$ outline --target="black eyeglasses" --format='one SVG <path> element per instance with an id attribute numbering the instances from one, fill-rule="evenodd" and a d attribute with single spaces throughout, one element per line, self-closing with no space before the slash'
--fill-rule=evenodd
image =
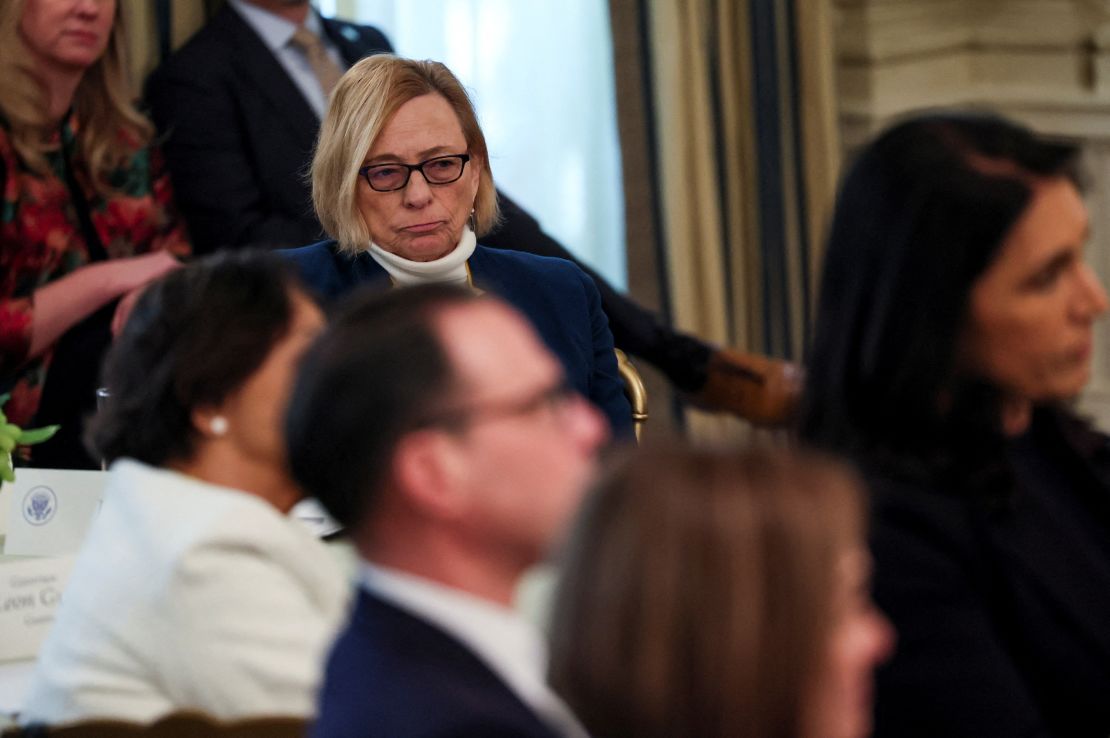
<path id="1" fill-rule="evenodd" d="M 456 429 L 482 421 L 543 414 L 554 415 L 569 406 L 579 395 L 576 389 L 565 378 L 552 385 L 539 390 L 521 399 L 456 408 L 432 415 L 417 423 L 417 427 L 441 426 Z"/>
<path id="2" fill-rule="evenodd" d="M 428 184 L 441 185 L 453 183 L 461 177 L 466 164 L 470 159 L 470 154 L 460 154 L 435 157 L 414 165 L 399 163 L 392 163 L 364 166 L 358 170 L 358 174 L 364 178 L 372 189 L 379 192 L 387 192 L 399 190 L 406 187 L 413 171 L 419 171 Z"/>

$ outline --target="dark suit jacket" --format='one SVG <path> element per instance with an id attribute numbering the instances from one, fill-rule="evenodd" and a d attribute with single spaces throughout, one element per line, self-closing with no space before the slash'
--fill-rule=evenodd
<path id="1" fill-rule="evenodd" d="M 979 499 L 935 484 L 896 482 L 889 478 L 874 479 L 872 547 L 875 564 L 875 599 L 898 630 L 897 650 L 891 662 L 878 671 L 875 738 L 1016 738 L 1020 737 L 1103 738 L 1110 734 L 1110 456 L 1105 437 L 1083 430 L 1074 420 L 1053 411 L 1038 412 L 1028 443 L 1013 469 L 1018 474 L 1010 500 Z M 1038 472 L 1030 479 L 1023 460 L 1035 458 Z"/>
<path id="2" fill-rule="evenodd" d="M 289 246 L 315 241 L 323 236 L 311 207 L 310 188 L 303 175 L 311 158 L 320 121 L 287 73 L 256 33 L 229 5 L 225 5 L 194 37 L 156 70 L 147 83 L 146 94 L 156 126 L 165 136 L 164 149 L 180 206 L 188 222 L 197 253 L 206 253 L 223 246 L 250 244 Z M 392 50 L 384 36 L 375 29 L 323 18 L 324 29 L 350 65 L 368 54 Z"/>
<path id="3" fill-rule="evenodd" d="M 314 738 L 446 738 L 452 736 L 476 738 L 556 738 L 554 734 L 489 667 L 460 642 L 424 620 L 365 591 L 360 591 L 350 622 L 333 647 L 327 666 Z"/>
<path id="4" fill-rule="evenodd" d="M 605 413 L 615 434 L 624 437 L 631 435 L 631 413 L 617 369 L 612 337 L 593 281 L 570 261 L 517 252 L 492 250 L 478 245 L 468 262 L 475 286 L 502 298 L 526 315 L 550 349 L 560 358 L 571 384 Z M 354 257 L 338 252 L 334 240 L 277 252 L 295 263 L 304 282 L 328 303 L 363 285 L 386 287 L 390 284 L 388 273 L 365 252 Z"/>
<path id="5" fill-rule="evenodd" d="M 160 66 L 147 82 L 146 95 L 156 125 L 165 138 L 163 146 L 179 204 L 189 225 L 196 253 L 207 253 L 220 247 L 253 244 L 282 247 L 298 246 L 324 237 L 311 206 L 310 188 L 303 176 L 311 159 L 319 122 L 291 79 L 250 26 L 229 6 L 224 6 L 189 42 Z M 632 355 L 639 356 L 661 368 L 680 390 L 695 391 L 705 383 L 710 347 L 695 338 L 673 331 L 654 315 L 619 293 L 543 231 L 537 221 L 501 193 L 502 227 L 482 238 L 484 244 L 493 248 L 521 250 L 575 261 L 595 280 L 617 344 Z M 374 28 L 324 18 L 324 27 L 349 64 L 369 54 L 392 50 L 388 40 Z"/>

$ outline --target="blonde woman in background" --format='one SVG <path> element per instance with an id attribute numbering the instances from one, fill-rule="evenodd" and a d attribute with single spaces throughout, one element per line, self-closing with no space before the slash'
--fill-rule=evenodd
<path id="1" fill-rule="evenodd" d="M 0 6 L 0 391 L 13 394 L 5 413 L 15 424 L 59 422 L 63 427 L 56 439 L 35 449 L 35 465 L 68 467 L 95 466 L 80 445 L 81 418 L 93 405 L 98 361 L 141 287 L 180 265 L 175 257 L 190 253 L 182 223 L 171 205 L 170 185 L 150 144 L 153 128 L 133 106 L 125 68 L 123 17 L 115 0 L 5 0 Z"/>
<path id="2" fill-rule="evenodd" d="M 554 610 L 550 680 L 593 737 L 856 738 L 870 733 L 872 670 L 892 652 L 893 630 L 870 601 L 860 486 L 842 467 L 820 457 L 759 451 L 731 454 L 677 449 L 642 453 L 616 469 L 587 502 L 567 546 Z"/>
<path id="3" fill-rule="evenodd" d="M 379 54 L 359 61 L 342 77 L 331 96 L 312 163 L 313 201 L 316 213 L 332 240 L 278 252 L 295 262 L 305 283 L 329 303 L 357 288 L 369 285 L 377 289 L 435 283 L 454 284 L 499 296 L 524 314 L 562 363 L 571 387 L 595 404 L 606 415 L 616 437 L 631 438 L 631 413 L 618 373 L 612 337 L 597 288 L 588 275 L 570 261 L 484 246 L 478 240 L 498 225 L 499 209 L 486 141 L 472 103 L 458 78 L 444 64 Z"/>

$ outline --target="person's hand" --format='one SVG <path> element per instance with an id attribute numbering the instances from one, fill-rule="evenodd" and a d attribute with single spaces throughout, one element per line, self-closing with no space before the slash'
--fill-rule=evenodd
<path id="1" fill-rule="evenodd" d="M 163 250 L 139 256 L 101 261 L 81 267 L 69 274 L 47 283 L 34 291 L 31 338 L 27 354 L 31 358 L 41 355 L 70 328 L 112 301 L 121 300 L 113 320 L 113 330 L 119 331 L 136 299 L 130 295 L 161 276 L 182 266 L 172 255 Z"/>
<path id="2" fill-rule="evenodd" d="M 108 261 L 103 264 L 112 268 L 114 281 L 119 295 L 124 296 L 181 267 L 182 263 L 166 251 L 157 251 L 138 256 Z"/>
<path id="3" fill-rule="evenodd" d="M 707 380 L 702 389 L 689 398 L 694 404 L 707 410 L 731 413 L 758 426 L 779 427 L 787 425 L 792 421 L 799 402 L 805 371 L 796 364 L 760 355 L 743 353 L 729 349 L 720 349 L 711 355 L 707 369 Z"/>
<path id="4" fill-rule="evenodd" d="M 119 262 L 133 262 L 125 265 L 118 276 L 123 280 L 123 284 L 134 285 L 124 293 L 118 303 L 111 324 L 112 337 L 118 337 L 127 321 L 135 304 L 149 283 L 182 266 L 174 257 L 163 251 L 159 251 L 141 256 L 123 260 Z"/>

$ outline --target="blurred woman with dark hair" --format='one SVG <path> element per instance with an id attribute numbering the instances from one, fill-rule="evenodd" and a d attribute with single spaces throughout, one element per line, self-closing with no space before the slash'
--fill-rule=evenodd
<path id="1" fill-rule="evenodd" d="M 877 735 L 893 737 L 1105 736 L 1110 733 L 1110 465 L 1106 439 L 1075 418 L 1065 404 L 1081 392 L 1090 374 L 1093 321 L 1107 309 L 1107 295 L 1083 258 L 1089 220 L 1075 180 L 1076 149 L 989 115 L 940 113 L 909 119 L 884 133 L 861 153 L 842 185 L 829 240 L 801 424 L 804 439 L 857 461 L 875 492 L 872 549 L 876 564 L 876 598 L 900 632 L 899 654 L 878 674 Z"/>
<path id="2" fill-rule="evenodd" d="M 112 463 L 103 502 L 74 567 L 56 621 L 41 651 L 25 720 L 55 723 L 103 716 L 145 722 L 179 709 L 195 709 L 223 718 L 265 714 L 303 716 L 311 714 L 326 648 L 344 615 L 347 585 L 332 554 L 287 514 L 302 493 L 288 475 L 281 419 L 299 356 L 324 325 L 323 315 L 277 257 L 241 252 L 212 257 L 172 274 L 145 292 L 108 357 L 105 375 L 111 398 L 94 420 L 89 435 L 94 452 Z"/>
<path id="3" fill-rule="evenodd" d="M 549 680 L 594 738 L 633 736 L 640 738 L 860 738 L 870 731 L 872 669 L 890 653 L 891 628 L 870 603 L 860 484 L 838 464 L 810 455 L 752 451 L 741 454 L 672 450 L 644 452 L 616 468 L 587 501 L 567 545 L 555 602 Z"/>

